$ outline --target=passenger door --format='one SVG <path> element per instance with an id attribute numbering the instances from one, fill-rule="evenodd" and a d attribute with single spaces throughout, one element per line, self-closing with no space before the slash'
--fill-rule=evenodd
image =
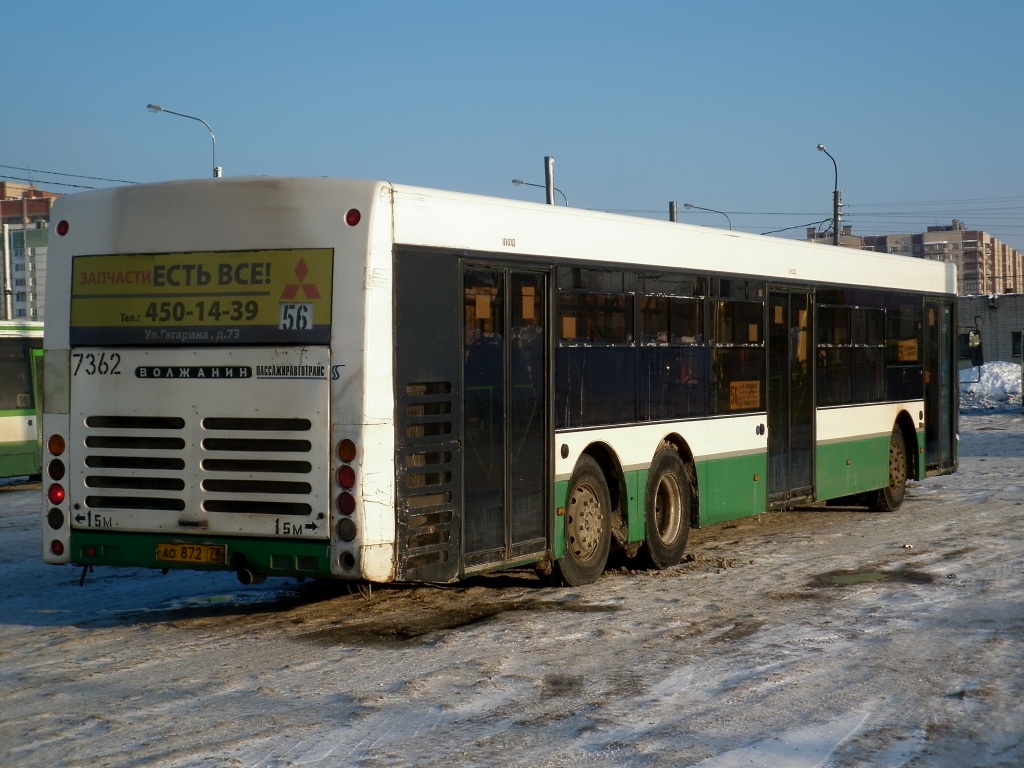
<path id="1" fill-rule="evenodd" d="M 546 403 L 546 360 L 547 274 L 503 267 L 466 265 L 463 276 L 464 408 L 464 568 L 471 569 L 543 552 L 547 546 L 545 521 L 547 476 Z"/>
<path id="2" fill-rule="evenodd" d="M 769 290 L 768 319 L 768 420 L 769 502 L 774 505 L 780 505 L 794 499 L 810 498 L 813 494 L 814 410 L 813 396 L 812 317 L 812 295 L 805 291 L 774 288 Z"/>

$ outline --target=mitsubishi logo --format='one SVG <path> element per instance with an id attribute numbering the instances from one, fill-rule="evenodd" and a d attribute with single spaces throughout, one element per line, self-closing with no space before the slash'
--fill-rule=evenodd
<path id="1" fill-rule="evenodd" d="M 304 260 L 301 256 L 295 267 L 294 273 L 299 282 L 292 284 L 287 284 L 284 289 L 280 298 L 290 300 L 295 298 L 300 288 L 306 299 L 321 299 L 320 294 L 316 286 L 312 284 L 306 284 L 303 282 L 309 271 L 309 270 Z"/>

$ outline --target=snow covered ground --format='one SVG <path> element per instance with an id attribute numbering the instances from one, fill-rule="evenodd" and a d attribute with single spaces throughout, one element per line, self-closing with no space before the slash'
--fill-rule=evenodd
<path id="1" fill-rule="evenodd" d="M 0 490 L 0 766 L 183 766 L 277 768 L 288 766 L 698 766 L 702 768 L 895 766 L 1024 766 L 1024 434 L 1019 365 L 986 365 L 981 384 L 964 385 L 959 474 L 913 484 L 905 505 L 895 515 L 832 507 L 771 514 L 693 532 L 688 563 L 664 572 L 609 572 L 597 583 L 581 589 L 544 588 L 530 572 L 497 575 L 450 587 L 352 589 L 272 580 L 259 587 L 241 587 L 231 575 L 102 569 L 78 586 L 79 570 L 41 564 L 37 488 Z"/>

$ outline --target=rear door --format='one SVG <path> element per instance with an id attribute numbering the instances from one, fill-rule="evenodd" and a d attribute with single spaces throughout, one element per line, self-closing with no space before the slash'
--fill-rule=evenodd
<path id="1" fill-rule="evenodd" d="M 546 549 L 545 524 L 546 452 L 545 408 L 546 274 L 498 266 L 466 266 L 464 271 L 463 338 L 464 344 L 465 528 L 464 550 L 466 567 L 497 564 L 530 554 L 541 553 Z"/>

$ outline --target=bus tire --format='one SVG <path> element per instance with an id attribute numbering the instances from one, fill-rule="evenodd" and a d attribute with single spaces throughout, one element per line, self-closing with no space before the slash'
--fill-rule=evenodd
<path id="1" fill-rule="evenodd" d="M 673 447 L 662 447 L 656 453 L 648 474 L 645 503 L 645 540 L 643 550 L 643 557 L 649 565 L 657 569 L 665 569 L 678 564 L 682 558 L 688 538 L 693 504 L 691 471 Z"/>
<path id="2" fill-rule="evenodd" d="M 589 456 L 582 456 L 578 462 L 570 480 L 566 503 L 566 519 L 565 524 L 566 554 L 555 563 L 561 580 L 566 586 L 580 586 L 594 582 L 602 575 L 607 563 L 611 542 L 611 506 L 610 495 L 604 475 L 598 463 Z"/>
<path id="3" fill-rule="evenodd" d="M 905 496 L 908 467 L 908 463 L 904 438 L 900 429 L 897 425 L 893 430 L 889 443 L 888 466 L 888 485 L 878 490 L 870 506 L 875 511 L 892 512 L 898 510 L 902 504 Z"/>

